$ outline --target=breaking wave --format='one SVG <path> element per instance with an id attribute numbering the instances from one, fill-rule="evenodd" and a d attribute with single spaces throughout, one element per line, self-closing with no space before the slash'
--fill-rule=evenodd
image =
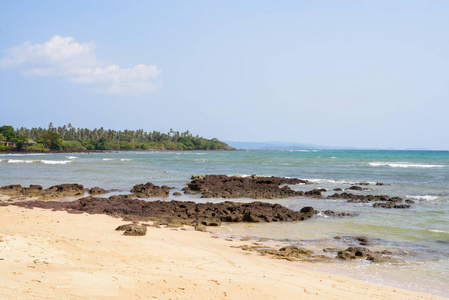
<path id="1" fill-rule="evenodd" d="M 356 183 L 355 181 L 343 180 L 322 179 L 313 179 L 303 178 L 303 180 L 307 180 L 314 183 L 319 184 L 327 183 L 346 184 L 353 185 Z M 367 181 L 363 181 L 375 186 L 376 182 Z"/>
<path id="2" fill-rule="evenodd" d="M 405 197 L 410 198 L 417 200 L 423 200 L 430 201 L 435 200 L 439 198 L 438 196 L 426 195 L 412 196 L 408 195 Z"/>
<path id="3" fill-rule="evenodd" d="M 395 167 L 404 168 L 410 168 L 408 167 L 417 168 L 439 168 L 446 167 L 446 165 L 440 165 L 420 164 L 416 164 L 404 162 L 371 162 L 367 164 L 374 167 L 383 166 Z"/>
<path id="4" fill-rule="evenodd" d="M 10 159 L 6 161 L 8 162 L 6 163 L 20 164 L 24 163 L 25 164 L 35 163 L 50 164 L 67 164 L 73 162 L 69 160 L 57 160 L 59 161 L 53 160 L 18 160 Z"/>
<path id="5" fill-rule="evenodd" d="M 20 160 L 10 159 L 6 161 L 9 163 L 33 163 L 37 162 L 36 163 L 42 162 L 38 160 Z"/>
<path id="6" fill-rule="evenodd" d="M 432 229 L 428 229 L 428 231 L 438 233 L 449 233 L 449 232 L 441 230 Z"/>
<path id="7" fill-rule="evenodd" d="M 72 162 L 73 161 L 67 160 L 56 161 L 50 160 L 42 160 L 41 163 L 45 164 L 49 164 L 53 165 L 58 164 L 68 164 Z"/>

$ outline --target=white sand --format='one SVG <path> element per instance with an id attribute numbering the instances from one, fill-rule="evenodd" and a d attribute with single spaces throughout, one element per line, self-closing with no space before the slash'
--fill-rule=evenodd
<path id="1" fill-rule="evenodd" d="M 312 271 L 299 263 L 277 260 L 248 253 L 233 247 L 244 243 L 211 238 L 209 233 L 149 227 L 146 237 L 130 237 L 114 230 L 117 226 L 127 223 L 104 215 L 71 214 L 39 209 L 30 210 L 12 206 L 0 207 L 0 299 L 232 299 L 440 299 L 433 296 L 364 282 L 349 278 Z"/>

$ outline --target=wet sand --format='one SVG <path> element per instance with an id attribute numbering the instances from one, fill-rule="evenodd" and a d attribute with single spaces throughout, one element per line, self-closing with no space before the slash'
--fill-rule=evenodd
<path id="1" fill-rule="evenodd" d="M 248 243 L 239 241 L 229 241 L 213 238 L 210 233 L 194 231 L 191 227 L 180 229 L 149 227 L 145 237 L 122 236 L 122 232 L 113 230 L 118 226 L 125 224 L 122 220 L 104 215 L 70 214 L 66 212 L 37 209 L 26 209 L 14 206 L 0 207 L 0 299 L 221 299 L 441 299 L 434 296 L 364 282 L 349 278 L 312 271 L 304 264 L 272 259 L 247 252 L 234 247 Z"/>

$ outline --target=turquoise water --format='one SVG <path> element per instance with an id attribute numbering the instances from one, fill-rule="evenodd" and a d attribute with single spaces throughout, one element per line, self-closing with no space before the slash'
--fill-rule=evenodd
<path id="1" fill-rule="evenodd" d="M 351 193 L 378 194 L 397 196 L 417 201 L 411 209 L 403 210 L 372 208 L 371 204 L 349 203 L 343 200 L 296 198 L 270 200 L 297 210 L 308 204 L 319 210 L 332 210 L 358 213 L 358 217 L 341 219 L 318 217 L 305 222 L 262 224 L 226 224 L 216 232 L 223 236 L 251 236 L 255 239 L 263 238 L 272 243 L 279 244 L 287 243 L 300 245 L 317 251 L 326 247 L 346 247 L 332 237 L 343 236 L 364 235 L 374 239 L 372 249 L 388 249 L 406 253 L 398 256 L 399 263 L 375 265 L 363 262 L 315 264 L 314 268 L 376 282 L 445 296 L 449 295 L 448 281 L 449 269 L 449 151 L 245 151 L 223 152 L 164 152 L 150 151 L 145 152 L 110 152 L 90 154 L 47 154 L 25 155 L 0 155 L 0 185 L 17 184 L 39 184 L 45 187 L 62 183 L 79 183 L 88 187 L 99 186 L 117 193 L 129 192 L 133 185 L 150 181 L 156 184 L 166 184 L 179 190 L 188 182 L 193 174 L 210 174 L 280 176 L 293 177 L 312 180 L 316 185 L 300 185 L 291 187 L 298 190 L 308 190 L 319 187 L 328 189 L 331 195 L 334 188 L 347 188 L 356 182 L 370 182 L 369 191 Z M 175 198 L 182 200 L 205 201 L 194 194 Z M 235 201 L 253 201 L 250 199 L 239 199 Z M 378 186 L 376 182 L 390 184 Z M 206 199 L 217 202 L 221 199 Z"/>

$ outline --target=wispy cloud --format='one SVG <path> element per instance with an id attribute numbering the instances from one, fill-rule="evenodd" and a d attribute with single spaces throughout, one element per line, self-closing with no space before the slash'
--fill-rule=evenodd
<path id="1" fill-rule="evenodd" d="M 49 76 L 60 77 L 75 83 L 88 85 L 107 93 L 113 94 L 132 95 L 136 96 L 153 92 L 162 86 L 162 82 L 154 83 L 153 80 L 160 75 L 161 71 L 154 65 L 150 65 L 138 64 L 131 68 L 122 68 L 117 65 L 104 63 L 95 56 L 95 43 L 80 43 L 74 42 L 74 37 L 63 37 L 55 35 L 49 40 L 41 44 L 29 42 L 6 49 L 0 63 L 0 68 L 19 68 L 25 76 Z"/>

